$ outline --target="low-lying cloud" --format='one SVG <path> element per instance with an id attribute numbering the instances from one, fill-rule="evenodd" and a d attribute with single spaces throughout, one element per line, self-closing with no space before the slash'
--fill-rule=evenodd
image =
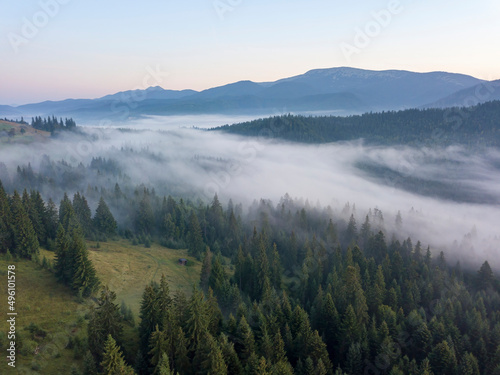
<path id="1" fill-rule="evenodd" d="M 60 138 L 43 143 L 28 145 L 7 145 L 0 150 L 0 160 L 7 165 L 11 175 L 15 173 L 15 166 L 31 163 L 34 170 L 40 168 L 41 155 L 48 155 L 53 161 L 64 160 L 75 166 L 79 164 L 88 165 L 95 156 L 114 160 L 128 177 L 100 176 L 98 181 L 85 181 L 82 191 L 90 184 L 130 181 L 131 185 L 145 184 L 155 188 L 157 194 L 190 195 L 209 201 L 216 192 L 222 200 L 231 199 L 248 205 L 255 199 L 270 199 L 276 204 L 286 192 L 292 197 L 306 199 L 313 205 L 331 206 L 338 215 L 347 202 L 356 206 L 355 216 L 360 227 L 369 208 L 378 208 L 383 212 L 388 235 L 393 232 L 396 213 L 400 211 L 403 218 L 403 228 L 397 233 L 402 238 L 410 237 L 415 241 L 420 240 L 424 246 L 430 245 L 435 254 L 442 249 L 449 260 L 458 260 L 476 267 L 487 258 L 495 269 L 500 270 L 500 260 L 497 255 L 500 248 L 500 151 L 495 149 L 469 150 L 459 147 L 438 148 L 384 147 L 367 146 L 360 142 L 308 145 L 284 142 L 274 139 L 243 138 L 222 133 L 182 128 L 171 118 L 164 119 L 157 117 L 127 124 L 127 130 L 107 128 L 85 128 L 83 136 L 62 133 Z M 199 121 L 195 117 L 189 121 L 192 126 L 205 127 Z M 208 125 L 212 126 L 216 120 L 211 118 Z"/>

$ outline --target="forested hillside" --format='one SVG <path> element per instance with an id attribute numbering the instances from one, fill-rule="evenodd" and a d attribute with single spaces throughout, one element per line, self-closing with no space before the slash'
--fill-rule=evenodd
<path id="1" fill-rule="evenodd" d="M 388 230 L 388 220 L 378 208 L 367 212 L 363 223 L 356 223 L 353 206 L 347 205 L 341 213 L 326 207 L 313 207 L 285 196 L 276 204 L 266 200 L 257 201 L 247 210 L 231 202 L 223 206 L 216 195 L 209 204 L 158 195 L 145 187 L 128 196 L 117 186 L 113 192 L 104 192 L 94 213 L 90 209 L 85 196 L 77 192 L 71 201 L 66 195 L 57 207 L 52 201 L 45 202 L 37 191 L 8 194 L 0 187 L 1 250 L 9 256 L 32 258 L 53 272 L 57 279 L 82 297 L 96 295 L 96 305 L 87 317 L 87 340 L 79 350 L 84 359 L 80 373 L 87 374 L 327 374 L 500 374 L 500 286 L 486 260 L 477 272 L 446 264 L 446 255 L 423 247 L 417 239 L 402 238 L 397 230 Z M 106 288 L 98 290 L 98 277 L 88 257 L 84 237 L 111 241 L 116 235 L 148 247 L 154 241 L 170 247 L 187 248 L 189 253 L 203 261 L 199 284 L 194 286 L 190 296 L 181 291 L 171 294 L 165 280 L 145 286 L 138 325 L 133 329 L 129 313 L 118 306 L 114 292 Z M 130 224 L 118 227 L 110 209 L 119 206 L 131 216 Z M 54 264 L 36 258 L 39 243 L 56 253 Z M 137 344 L 124 341 L 124 327 L 135 335 Z M 395 228 L 402 227 L 405 218 L 400 213 L 393 219 Z M 222 265 L 230 259 L 232 273 L 227 273 Z"/>
<path id="2" fill-rule="evenodd" d="M 413 109 L 375 113 L 369 113 L 344 117 L 330 116 L 304 116 L 286 115 L 260 119 L 245 123 L 224 126 L 212 129 L 213 130 L 248 136 L 282 139 L 295 142 L 318 143 L 355 140 L 362 138 L 367 144 L 390 145 L 397 145 L 404 144 L 420 146 L 445 145 L 459 144 L 469 146 L 500 146 L 500 125 L 498 121 L 500 117 L 500 101 L 493 101 L 471 107 L 439 109 Z"/>

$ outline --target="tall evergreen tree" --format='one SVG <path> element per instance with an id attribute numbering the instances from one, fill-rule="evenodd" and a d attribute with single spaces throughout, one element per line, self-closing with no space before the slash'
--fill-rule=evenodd
<path id="1" fill-rule="evenodd" d="M 106 375 L 133 375 L 135 374 L 132 368 L 126 364 L 119 346 L 116 343 L 111 334 L 109 334 L 104 344 L 104 349 L 103 358 L 101 364 L 102 369 L 103 369 L 102 373 Z"/>
<path id="2" fill-rule="evenodd" d="M 172 375 L 171 368 L 170 370 L 169 358 L 167 354 L 163 352 L 161 359 L 156 368 L 155 371 L 157 375 Z"/>
<path id="3" fill-rule="evenodd" d="M 12 225 L 13 221 L 10 207 L 8 197 L 5 191 L 1 179 L 0 181 L 0 252 L 14 251 L 14 237 Z"/>
<path id="4" fill-rule="evenodd" d="M 211 253 L 209 248 L 207 247 L 205 254 L 203 258 L 201 273 L 200 278 L 200 288 L 205 292 L 209 291 L 208 290 L 209 284 L 209 279 L 211 275 L 212 261 L 212 253 Z"/>
<path id="5" fill-rule="evenodd" d="M 158 373 L 158 366 L 164 353 L 165 355 L 168 349 L 167 346 L 166 334 L 164 331 L 160 331 L 157 325 L 155 330 L 152 333 L 150 337 L 149 344 L 150 352 L 149 350 L 150 360 L 151 365 L 155 368 L 154 374 Z"/>
<path id="6" fill-rule="evenodd" d="M 358 233 L 357 232 L 357 226 L 356 221 L 353 214 L 351 214 L 346 230 L 344 236 L 344 243 L 347 245 L 351 243 L 352 242 L 357 240 Z"/>
<path id="7" fill-rule="evenodd" d="M 44 220 L 45 229 L 46 233 L 48 239 L 55 239 L 57 230 L 59 223 L 59 216 L 57 208 L 54 202 L 49 197 L 49 199 L 46 205 L 46 214 Z"/>
<path id="8" fill-rule="evenodd" d="M 153 233 L 154 225 L 154 215 L 153 210 L 151 206 L 150 198 L 146 192 L 145 192 L 143 197 L 140 201 L 136 212 L 135 221 L 135 228 L 138 233 L 151 234 Z"/>
<path id="9" fill-rule="evenodd" d="M 156 326 L 160 326 L 160 315 L 157 294 L 158 287 L 153 282 L 145 287 L 141 301 L 140 314 L 141 321 L 139 327 L 139 332 L 141 343 L 141 348 L 144 356 L 148 353 L 149 341 L 150 337 Z"/>
<path id="10" fill-rule="evenodd" d="M 485 261 L 480 268 L 477 274 L 477 285 L 479 289 L 487 289 L 493 286 L 493 283 L 494 279 L 492 270 L 488 262 L 489 261 Z"/>
<path id="11" fill-rule="evenodd" d="M 13 249 L 16 255 L 21 257 L 30 259 L 35 255 L 39 255 L 39 243 L 35 231 L 18 193 L 15 190 L 12 199 L 11 207 L 12 221 L 12 225 L 14 237 L 14 242 L 15 248 Z"/>
<path id="12" fill-rule="evenodd" d="M 192 212 L 189 219 L 189 229 L 187 241 L 188 247 L 188 251 L 189 255 L 196 257 L 197 259 L 201 259 L 201 256 L 204 249 L 204 246 L 201 228 L 198 219 L 197 215 L 193 212 Z"/>
<path id="13" fill-rule="evenodd" d="M 73 263 L 72 254 L 70 254 L 70 242 L 62 225 L 60 223 L 57 232 L 55 248 L 55 265 L 54 263 L 55 274 L 59 281 L 66 285 L 70 283 L 72 279 L 72 273 Z"/>
<path id="14" fill-rule="evenodd" d="M 198 346 L 201 340 L 208 332 L 208 327 L 209 323 L 205 303 L 203 299 L 203 293 L 194 287 L 188 307 L 188 319 L 186 323 L 186 331 L 188 339 L 190 343 L 190 349 L 194 351 Z"/>
<path id="15" fill-rule="evenodd" d="M 78 220 L 82 229 L 83 233 L 85 237 L 89 237 L 92 233 L 93 229 L 92 226 L 93 226 L 92 222 L 91 211 L 88 205 L 88 203 L 84 195 L 77 192 L 73 198 L 73 207 L 76 217 Z"/>
<path id="16" fill-rule="evenodd" d="M 198 357 L 201 359 L 200 368 L 204 373 L 212 375 L 228 375 L 227 368 L 222 351 L 219 346 L 215 339 L 211 335 L 207 333 L 200 342 L 198 346 L 196 356 L 193 362 L 195 363 L 199 361 L 196 357 Z"/>
<path id="17" fill-rule="evenodd" d="M 117 224 L 112 214 L 102 196 L 99 201 L 97 209 L 93 219 L 93 222 L 95 230 L 101 233 L 108 235 L 114 235 L 116 231 Z"/>
<path id="18" fill-rule="evenodd" d="M 96 360 L 99 364 L 103 359 L 103 353 L 105 350 L 105 343 L 109 335 L 116 337 L 117 341 L 121 341 L 122 328 L 121 317 L 119 310 L 119 306 L 115 303 L 116 298 L 116 294 L 105 286 L 101 291 L 100 297 L 97 299 L 96 306 L 92 308 L 87 329 L 89 349 Z"/>
<path id="19" fill-rule="evenodd" d="M 46 244 L 46 238 L 45 227 L 43 223 L 45 216 L 45 205 L 41 197 L 40 193 L 36 191 L 32 191 L 28 196 L 26 189 L 23 192 L 22 201 L 26 212 L 32 224 L 38 240 L 39 244 Z"/>
<path id="20" fill-rule="evenodd" d="M 65 231 L 68 232 L 71 227 L 76 226 L 77 219 L 71 202 L 68 197 L 66 193 L 64 193 L 64 196 L 60 203 L 59 210 L 59 222 L 62 224 Z"/>
<path id="21" fill-rule="evenodd" d="M 100 283 L 93 265 L 89 257 L 85 241 L 79 228 L 74 228 L 71 234 L 70 249 L 70 253 L 72 257 L 71 266 L 72 264 L 72 288 L 78 291 L 82 296 L 87 297 L 94 293 L 97 289 Z"/>
<path id="22" fill-rule="evenodd" d="M 190 368 L 190 364 L 188 354 L 188 346 L 187 348 L 188 343 L 183 331 L 181 327 L 178 327 L 175 337 L 175 351 L 174 355 L 175 359 L 174 366 L 177 372 L 181 374 L 187 374 Z"/>

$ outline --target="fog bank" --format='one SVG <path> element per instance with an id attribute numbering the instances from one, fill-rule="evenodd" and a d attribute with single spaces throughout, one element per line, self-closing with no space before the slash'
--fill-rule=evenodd
<path id="1" fill-rule="evenodd" d="M 285 193 L 314 205 L 331 206 L 339 215 L 346 202 L 356 205 L 354 213 L 360 227 L 369 208 L 378 208 L 383 212 L 386 231 L 391 234 L 397 211 L 401 212 L 404 222 L 399 236 L 420 240 L 424 246 L 430 245 L 434 252 L 444 249 L 449 260 L 459 259 L 476 267 L 487 258 L 495 269 L 500 270 L 499 250 L 500 246 L 500 151 L 495 149 L 472 151 L 457 147 L 422 149 L 406 147 L 380 147 L 366 146 L 361 142 L 314 145 L 293 144 L 271 139 L 242 138 L 217 132 L 180 128 L 174 119 L 156 117 L 126 124 L 127 130 L 112 128 L 84 127 L 84 135 L 63 134 L 57 139 L 31 145 L 7 145 L 0 150 L 0 161 L 6 164 L 11 178 L 15 173 L 16 166 L 30 164 L 36 172 L 40 167 L 42 155 L 47 155 L 54 161 L 65 160 L 73 166 L 89 164 L 94 157 L 112 158 L 127 176 L 107 176 L 102 174 L 88 184 L 126 182 L 136 186 L 143 183 L 156 189 L 157 194 L 187 195 L 210 201 L 216 192 L 223 201 L 230 198 L 247 205 L 256 199 L 270 199 L 276 204 Z M 211 118 L 202 123 L 193 122 L 192 126 L 201 127 L 211 126 L 222 119 Z"/>

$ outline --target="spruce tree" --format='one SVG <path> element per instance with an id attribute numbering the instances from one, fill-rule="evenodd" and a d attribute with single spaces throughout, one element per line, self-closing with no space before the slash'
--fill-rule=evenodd
<path id="1" fill-rule="evenodd" d="M 482 265 L 477 273 L 477 285 L 479 289 L 487 289 L 491 287 L 492 287 L 494 279 L 493 273 L 488 261 L 485 261 Z"/>
<path id="2" fill-rule="evenodd" d="M 164 331 L 160 331 L 158 325 L 157 325 L 155 329 L 152 333 L 150 337 L 149 344 L 150 352 L 149 350 L 150 362 L 155 369 L 154 373 L 156 374 L 158 372 L 157 368 L 162 358 L 162 355 L 166 353 L 167 349 L 166 335 Z"/>
<path id="3" fill-rule="evenodd" d="M 159 325 L 162 330 L 167 329 L 167 322 L 171 319 L 173 314 L 171 310 L 172 308 L 172 299 L 170 293 L 169 285 L 164 274 L 162 274 L 159 285 L 157 293 L 157 301 L 159 312 L 158 320 L 160 325 Z"/>
<path id="4" fill-rule="evenodd" d="M 146 286 L 142 297 L 140 309 L 140 315 L 141 321 L 139 327 L 139 332 L 141 343 L 141 349 L 144 356 L 148 353 L 150 335 L 155 329 L 155 327 L 161 325 L 160 316 L 157 294 L 157 286 L 153 282 Z"/>
<path id="5" fill-rule="evenodd" d="M 117 224 L 112 214 L 102 196 L 101 195 L 93 220 L 94 229 L 97 231 L 106 235 L 114 235 L 116 232 Z"/>
<path id="6" fill-rule="evenodd" d="M 188 355 L 188 342 L 181 327 L 178 327 L 175 337 L 175 354 L 174 352 L 175 361 L 174 362 L 176 371 L 182 374 L 188 374 L 190 367 L 190 363 Z"/>
<path id="7" fill-rule="evenodd" d="M 89 257 L 85 241 L 81 232 L 78 228 L 74 228 L 71 234 L 70 253 L 73 257 L 72 262 L 72 281 L 71 279 L 72 288 L 78 291 L 83 297 L 87 297 L 93 294 L 99 286 L 99 281 L 94 267 Z"/>
<path id="8" fill-rule="evenodd" d="M 209 248 L 207 246 L 203 259 L 201 272 L 200 279 L 200 288 L 205 292 L 209 291 L 208 290 L 209 284 L 209 278 L 211 277 L 212 259 L 212 253 L 211 253 Z"/>
<path id="9" fill-rule="evenodd" d="M 46 244 L 46 238 L 47 238 L 43 222 L 45 218 L 45 205 L 41 196 L 39 192 L 35 191 L 31 191 L 29 197 L 26 190 L 24 191 L 22 200 L 26 211 L 35 231 L 39 244 Z"/>
<path id="10" fill-rule="evenodd" d="M 46 214 L 44 219 L 45 231 L 48 239 L 55 239 L 57 230 L 59 223 L 59 217 L 58 213 L 57 208 L 54 202 L 49 197 L 46 207 Z"/>
<path id="11" fill-rule="evenodd" d="M 186 323 L 186 331 L 188 339 L 190 343 L 190 349 L 194 351 L 197 347 L 204 335 L 208 333 L 209 320 L 208 319 L 205 303 L 203 297 L 203 293 L 194 287 L 188 307 L 188 319 Z"/>
<path id="12" fill-rule="evenodd" d="M 276 243 L 274 243 L 273 246 L 270 271 L 270 281 L 272 286 L 277 290 L 281 290 L 282 288 L 282 269 L 279 252 L 278 251 Z"/>
<path id="13" fill-rule="evenodd" d="M 429 355 L 429 359 L 432 367 L 433 372 L 437 374 L 450 375 L 454 374 L 456 365 L 456 359 L 455 354 L 453 350 L 449 345 L 447 341 L 445 340 L 435 346 L 434 347 Z"/>
<path id="14" fill-rule="evenodd" d="M 104 348 L 103 358 L 101 364 L 102 369 L 103 369 L 102 373 L 105 375 L 134 375 L 133 369 L 126 364 L 119 346 L 116 343 L 111 334 L 109 334 L 104 344 Z"/>
<path id="15" fill-rule="evenodd" d="M 0 182 L 0 252 L 14 251 L 14 237 L 12 225 L 13 223 L 11 211 L 9 203 L 8 197 L 3 187 L 1 179 Z"/>
<path id="16" fill-rule="evenodd" d="M 224 360 L 227 366 L 228 374 L 235 375 L 243 375 L 243 368 L 236 352 L 234 348 L 234 343 L 228 340 L 228 336 L 221 334 L 219 341 Z"/>
<path id="17" fill-rule="evenodd" d="M 208 286 L 214 290 L 219 297 L 222 292 L 228 284 L 228 278 L 222 265 L 221 258 L 220 254 L 217 254 L 214 258 L 212 262 L 209 279 L 208 282 Z"/>
<path id="18" fill-rule="evenodd" d="M 135 228 L 138 233 L 151 234 L 153 233 L 155 219 L 154 221 L 154 215 L 153 210 L 151 206 L 149 194 L 145 192 L 143 197 L 139 203 L 136 213 L 135 220 Z"/>
<path id="19" fill-rule="evenodd" d="M 63 226 L 63 227 L 67 233 L 70 228 L 76 225 L 75 222 L 77 222 L 76 216 L 71 202 L 68 197 L 66 193 L 64 193 L 64 196 L 60 203 L 59 210 L 59 221 Z"/>
<path id="20" fill-rule="evenodd" d="M 101 291 L 100 297 L 97 300 L 97 306 L 91 310 L 90 317 L 87 329 L 88 333 L 88 341 L 89 349 L 98 363 L 102 362 L 102 354 L 105 348 L 105 343 L 109 335 L 116 337 L 120 342 L 122 330 L 121 318 L 119 310 L 119 306 L 115 304 L 116 294 L 107 287 L 104 287 Z"/>
<path id="21" fill-rule="evenodd" d="M 196 214 L 192 212 L 189 219 L 189 229 L 187 241 L 188 247 L 188 254 L 197 258 L 197 259 L 201 259 L 201 256 L 204 249 L 204 245 L 203 240 L 202 233 L 198 218 Z"/>
<path id="22" fill-rule="evenodd" d="M 344 234 L 344 243 L 347 245 L 354 241 L 356 241 L 358 236 L 357 229 L 356 221 L 353 214 L 351 214 L 348 224 L 348 225 Z"/>
<path id="23" fill-rule="evenodd" d="M 95 361 L 90 351 L 87 351 L 83 359 L 83 375 L 97 375 L 97 369 Z"/>
<path id="24" fill-rule="evenodd" d="M 218 344 L 213 337 L 208 332 L 199 343 L 197 348 L 195 357 L 193 361 L 193 365 L 201 370 L 205 373 L 209 374 L 218 375 L 228 375 L 227 366 L 224 360 L 223 354 Z M 200 365 L 198 368 L 197 364 L 198 362 Z"/>
<path id="25" fill-rule="evenodd" d="M 14 252 L 17 256 L 30 259 L 34 256 L 39 254 L 39 243 L 35 231 L 18 193 L 15 190 L 12 199 L 11 207 L 12 219 L 12 225 L 14 236 L 14 246 L 15 244 Z"/>
<path id="26" fill-rule="evenodd" d="M 70 254 L 70 242 L 62 225 L 60 223 L 57 232 L 55 246 L 55 265 L 54 263 L 55 274 L 59 281 L 66 285 L 68 285 L 72 280 L 72 265 L 73 261 L 72 258 L 72 254 Z"/>
<path id="27" fill-rule="evenodd" d="M 471 353 L 466 352 L 462 360 L 462 364 L 460 365 L 459 370 L 461 375 L 480 375 L 480 373 L 478 361 L 475 356 Z"/>
<path id="28" fill-rule="evenodd" d="M 244 316 L 242 316 L 239 323 L 237 332 L 236 347 L 238 353 L 243 364 L 246 364 L 250 357 L 253 352 L 254 354 L 255 346 L 255 341 L 253 333 Z"/>
<path id="29" fill-rule="evenodd" d="M 155 374 L 160 375 L 172 375 L 172 374 L 169 363 L 169 358 L 167 354 L 163 353 L 160 361 L 159 361 L 158 365 L 155 370 Z"/>
<path id="30" fill-rule="evenodd" d="M 91 211 L 89 207 L 88 203 L 84 195 L 77 192 L 73 198 L 73 207 L 76 217 L 79 222 L 83 232 L 84 236 L 88 238 L 92 233 L 93 229 L 92 226 L 92 222 Z"/>

